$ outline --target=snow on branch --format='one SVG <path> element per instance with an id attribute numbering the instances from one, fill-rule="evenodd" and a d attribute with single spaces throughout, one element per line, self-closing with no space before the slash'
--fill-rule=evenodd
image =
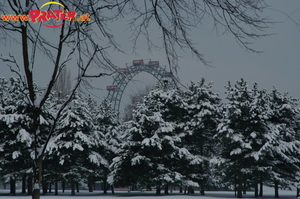
<path id="1" fill-rule="evenodd" d="M 115 72 L 109 73 L 99 73 L 99 75 L 85 75 L 85 73 L 82 77 L 92 78 L 96 78 L 104 76 L 110 76 L 117 72 L 116 70 Z"/>

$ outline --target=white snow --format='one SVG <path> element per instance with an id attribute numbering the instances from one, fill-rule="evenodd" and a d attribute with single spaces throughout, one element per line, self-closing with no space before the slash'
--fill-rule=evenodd
<path id="1" fill-rule="evenodd" d="M 249 143 L 242 143 L 242 147 L 248 149 L 252 149 L 251 144 Z"/>
<path id="2" fill-rule="evenodd" d="M 44 117 L 40 115 L 39 119 L 40 117 L 40 124 L 50 124 L 48 122 Z"/>
<path id="3" fill-rule="evenodd" d="M 80 144 L 74 143 L 73 147 L 73 151 L 77 150 L 82 151 L 84 151 L 84 149 Z"/>
<path id="4" fill-rule="evenodd" d="M 90 143 L 91 142 L 89 137 L 81 131 L 77 131 L 75 134 L 75 138 L 81 138 L 79 139 L 86 143 Z"/>
<path id="5" fill-rule="evenodd" d="M 19 155 L 21 155 L 21 152 L 19 151 L 14 151 L 12 154 L 12 159 L 14 159 L 18 158 Z"/>
<path id="6" fill-rule="evenodd" d="M 253 132 L 249 135 L 253 138 L 256 138 L 257 136 L 256 132 Z"/>
<path id="7" fill-rule="evenodd" d="M 243 140 L 242 137 L 244 137 L 240 134 L 234 134 L 232 138 L 233 140 L 233 141 L 237 142 L 241 142 L 242 144 Z"/>
<path id="8" fill-rule="evenodd" d="M 259 157 L 261 153 L 259 152 L 254 152 L 251 154 L 252 158 L 253 156 L 255 160 L 258 161 L 259 159 Z"/>
<path id="9" fill-rule="evenodd" d="M 175 129 L 174 128 L 170 123 L 166 123 L 165 126 L 161 126 L 161 132 L 164 132 L 162 133 L 167 132 L 171 132 Z"/>
<path id="10" fill-rule="evenodd" d="M 91 193 L 88 192 L 88 190 L 82 190 L 74 196 L 70 196 L 70 190 L 66 190 L 64 194 L 60 189 L 59 192 L 59 196 L 53 196 L 53 193 L 45 196 L 41 196 L 41 198 L 54 199 L 76 199 L 80 198 L 85 199 L 83 198 L 94 199 L 109 199 L 120 198 L 120 195 L 126 196 L 126 199 L 157 199 L 161 198 L 166 199 L 192 199 L 197 198 L 202 199 L 225 198 L 236 198 L 233 191 L 206 191 L 204 196 L 200 196 L 199 191 L 196 191 L 194 195 L 187 195 L 179 194 L 177 190 L 173 190 L 173 192 L 166 196 L 167 195 L 156 196 L 154 191 L 146 191 L 142 193 L 141 191 L 133 191 L 129 193 L 126 191 L 115 191 L 115 195 L 111 195 L 109 190 L 108 192 L 109 194 L 103 196 L 102 191 L 97 190 Z M 279 194 L 280 198 L 295 198 L 296 192 L 295 190 L 289 191 L 291 190 L 283 190 L 279 189 Z M 269 187 L 264 187 L 264 198 L 274 198 L 274 189 Z M 6 197 L 0 196 L 4 198 L 14 199 L 31 198 L 31 196 L 12 196 Z M 254 198 L 254 193 L 249 191 L 243 195 L 244 199 L 249 198 Z M 3 193 L 9 193 L 9 189 L 4 190 L 0 190 L 0 194 Z M 17 194 L 21 192 L 21 190 L 17 190 Z M 141 195 L 145 193 L 145 196 Z"/>
<path id="11" fill-rule="evenodd" d="M 237 148 L 233 150 L 230 152 L 230 155 L 236 155 L 241 153 L 243 151 L 239 148 Z"/>
<path id="12" fill-rule="evenodd" d="M 64 145 L 65 148 L 67 149 L 71 147 L 73 143 L 70 141 L 68 143 L 67 141 Z"/>
<path id="13" fill-rule="evenodd" d="M 63 165 L 65 160 L 63 159 L 61 159 L 59 163 L 61 165 Z"/>
<path id="14" fill-rule="evenodd" d="M 138 155 L 131 160 L 131 165 L 135 165 L 140 163 L 141 159 L 142 160 L 148 159 L 144 156 Z"/>
<path id="15" fill-rule="evenodd" d="M 187 156 L 191 156 L 190 152 L 185 148 L 180 148 L 179 151 L 179 157 L 181 158 Z"/>
<path id="16" fill-rule="evenodd" d="M 18 134 L 17 137 L 17 139 L 23 143 L 25 143 L 28 145 L 26 146 L 31 146 L 32 142 L 31 136 L 30 135 L 25 129 L 21 129 Z"/>
<path id="17" fill-rule="evenodd" d="M 90 162 L 97 164 L 99 166 L 103 165 L 107 167 L 108 167 L 109 164 L 107 160 L 100 155 L 99 153 L 93 152 L 89 155 L 89 158 Z"/>

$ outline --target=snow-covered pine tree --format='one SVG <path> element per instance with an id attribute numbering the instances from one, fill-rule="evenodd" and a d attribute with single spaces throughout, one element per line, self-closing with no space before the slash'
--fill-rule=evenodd
<path id="1" fill-rule="evenodd" d="M 99 176 L 103 181 L 104 187 L 104 193 L 108 192 L 107 191 L 107 179 L 110 172 L 110 168 L 109 166 L 112 162 L 113 158 L 117 156 L 119 152 L 120 148 L 121 140 L 120 130 L 117 113 L 112 110 L 110 102 L 105 98 L 101 103 L 95 115 L 95 123 L 97 143 L 95 150 L 101 155 L 102 160 L 98 164 L 98 169 L 100 169 Z"/>
<path id="2" fill-rule="evenodd" d="M 282 94 L 274 87 L 271 93 L 270 92 L 271 109 L 273 113 L 270 119 L 270 129 L 272 137 L 272 143 L 265 148 L 268 150 L 268 161 L 272 167 L 271 178 L 270 178 L 272 185 L 274 182 L 275 192 L 275 197 L 279 197 L 279 191 L 278 193 L 279 186 L 283 187 L 287 187 L 299 182 L 299 173 L 300 169 L 299 165 L 300 161 L 300 153 L 299 124 L 299 115 L 298 100 L 293 98 L 288 95 L 288 93 Z"/>
<path id="3" fill-rule="evenodd" d="M 255 83 L 251 91 L 249 88 L 247 82 L 242 79 L 233 86 L 229 83 L 226 91 L 228 103 L 224 105 L 223 118 L 218 126 L 218 132 L 215 138 L 217 138 L 221 147 L 220 155 L 223 160 L 219 163 L 221 168 L 225 173 L 227 180 L 233 180 L 233 184 L 238 184 L 237 197 L 242 198 L 243 183 L 248 179 L 256 179 L 262 175 L 262 173 L 267 172 L 269 168 L 266 164 L 265 144 L 268 143 L 269 132 L 268 127 L 268 120 L 270 117 L 270 111 L 268 102 L 265 97 L 265 91 L 258 91 Z"/>
<path id="4" fill-rule="evenodd" d="M 30 115 L 30 108 L 26 102 L 26 98 L 23 92 L 24 88 L 22 82 L 17 78 L 10 78 L 8 81 L 4 78 L 0 78 L 0 147 L 0 173 L 4 178 L 6 182 L 11 181 L 11 190 L 14 195 L 15 193 L 15 185 L 16 179 L 20 179 L 21 175 L 25 175 L 31 171 L 30 152 L 31 152 L 30 148 L 32 141 L 32 139 L 29 133 L 32 125 Z"/>
<path id="5" fill-rule="evenodd" d="M 101 157 L 98 152 L 93 149 L 97 145 L 95 137 L 94 119 L 89 108 L 87 101 L 83 99 L 79 93 L 76 93 L 68 107 L 62 113 L 56 131 L 54 138 L 50 143 L 48 147 L 48 154 L 57 157 L 52 160 L 57 160 L 59 164 L 56 163 L 57 167 L 53 169 L 64 177 L 64 179 L 71 183 L 72 193 L 70 194 L 75 195 L 75 183 L 87 178 L 94 173 L 94 169 L 101 160 Z"/>
<path id="6" fill-rule="evenodd" d="M 251 94 L 249 92 L 247 83 L 243 80 L 240 81 L 237 81 L 234 87 L 231 86 L 230 81 L 228 84 L 226 94 L 229 101 L 225 106 L 224 110 L 223 117 L 218 127 L 218 134 L 214 137 L 218 138 L 222 148 L 220 154 L 223 159 L 222 165 L 221 165 L 227 178 L 234 180 L 234 184 L 238 183 L 238 192 L 237 197 L 242 198 L 242 186 L 244 178 L 244 172 L 241 171 L 246 167 L 244 157 L 247 152 L 245 152 L 245 148 L 244 135 L 245 125 L 249 120 L 249 107 L 250 99 Z"/>
<path id="7" fill-rule="evenodd" d="M 220 118 L 221 118 L 219 109 L 221 101 L 218 95 L 212 91 L 212 83 L 206 84 L 204 77 L 201 81 L 196 84 L 192 82 L 189 86 L 188 90 L 184 94 L 184 99 L 187 111 L 186 120 L 184 125 L 185 129 L 188 133 L 184 138 L 185 144 L 187 148 L 192 154 L 196 154 L 201 155 L 203 161 L 201 165 L 197 165 L 193 168 L 189 168 L 195 170 L 195 175 L 193 176 L 194 180 L 199 182 L 201 185 L 201 195 L 204 195 L 204 185 L 208 182 L 210 178 L 209 174 L 210 172 L 209 161 L 211 157 L 215 153 L 214 149 L 215 145 L 213 138 L 216 132 L 217 126 Z"/>
<path id="8" fill-rule="evenodd" d="M 159 194 L 161 188 L 172 184 L 188 186 L 198 186 L 197 182 L 193 181 L 192 174 L 195 171 L 189 169 L 190 165 L 201 165 L 202 159 L 200 156 L 192 154 L 186 147 L 183 139 L 186 135 L 181 122 L 184 117 L 187 113 L 184 108 L 182 98 L 177 90 L 168 90 L 154 89 L 149 95 L 145 97 L 144 102 L 138 105 L 134 113 L 134 120 L 126 123 L 127 127 L 125 142 L 122 147 L 123 153 L 119 156 L 115 158 L 113 163 L 114 169 L 113 174 L 120 178 L 124 178 L 128 181 L 133 182 L 138 182 L 145 186 L 150 185 L 157 187 L 157 194 Z"/>
<path id="9" fill-rule="evenodd" d="M 52 151 L 50 151 L 55 146 L 54 139 L 51 139 L 45 153 L 45 157 L 44 160 L 43 165 L 42 184 L 43 194 L 47 194 L 47 187 L 50 183 L 55 185 L 55 195 L 58 195 L 58 183 L 61 182 L 65 182 L 65 180 L 62 172 L 59 172 L 57 168 L 60 168 L 61 166 L 59 163 L 59 156 L 58 156 Z M 47 121 L 52 122 L 59 109 L 62 105 L 62 98 L 58 95 L 56 91 L 50 93 L 50 96 L 45 103 L 43 110 L 45 119 L 44 121 L 44 125 L 41 125 L 42 130 L 47 130 L 49 131 L 50 126 L 47 122 Z M 58 132 L 57 131 L 54 134 L 56 137 Z"/>
<path id="10" fill-rule="evenodd" d="M 267 154 L 266 147 L 271 140 L 267 139 L 272 137 L 271 133 L 269 129 L 269 119 L 271 118 L 272 112 L 270 108 L 270 102 L 269 97 L 265 89 L 258 89 L 258 84 L 254 83 L 251 91 L 250 114 L 250 119 L 249 121 L 252 126 L 247 128 L 251 131 L 250 136 L 248 139 L 251 144 L 252 152 L 245 155 L 245 158 L 254 158 L 250 165 L 252 165 L 248 168 L 249 174 L 246 175 L 247 179 L 251 181 L 254 185 L 255 193 L 255 197 L 258 197 L 258 183 L 260 183 L 260 194 L 262 197 L 263 189 L 263 181 L 268 179 L 270 175 L 270 171 L 271 167 L 268 163 L 267 158 Z"/>

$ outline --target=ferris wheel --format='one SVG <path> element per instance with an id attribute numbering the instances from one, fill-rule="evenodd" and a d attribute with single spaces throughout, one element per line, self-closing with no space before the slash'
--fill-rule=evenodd
<path id="1" fill-rule="evenodd" d="M 178 81 L 174 76 L 172 72 L 169 72 L 165 69 L 159 65 L 159 61 L 149 61 L 148 63 L 144 63 L 144 60 L 133 60 L 132 65 L 128 67 L 124 68 L 119 68 L 116 74 L 113 78 L 114 79 L 112 85 L 109 85 L 105 88 L 108 92 L 107 99 L 111 102 L 112 106 L 112 109 L 118 113 L 120 112 L 120 106 L 123 94 L 129 82 L 137 75 L 141 73 L 145 72 L 153 76 L 160 84 L 165 85 L 169 88 L 177 88 L 176 80 L 177 81 Z"/>

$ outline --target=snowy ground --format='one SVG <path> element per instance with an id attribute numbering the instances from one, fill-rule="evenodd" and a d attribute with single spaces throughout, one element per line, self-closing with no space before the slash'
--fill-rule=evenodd
<path id="1" fill-rule="evenodd" d="M 101 191 L 95 191 L 91 193 L 85 190 L 80 190 L 80 193 L 76 193 L 76 196 L 70 196 L 70 192 L 68 189 L 65 193 L 59 192 L 59 196 L 54 196 L 53 193 L 47 194 L 46 196 L 42 196 L 41 198 L 50 199 L 74 199 L 78 198 L 99 199 L 110 199 L 118 197 L 126 197 L 126 199 L 156 199 L 160 198 L 167 199 L 190 199 L 197 198 L 202 199 L 225 198 L 234 198 L 234 192 L 228 191 L 229 192 L 221 191 L 207 191 L 205 196 L 201 196 L 197 193 L 193 195 L 184 195 L 180 194 L 176 191 L 174 191 L 167 196 L 163 195 L 159 196 L 155 196 L 155 192 L 130 192 L 130 193 L 123 191 L 116 192 L 115 196 L 111 194 L 103 195 Z M 26 196 L 19 194 L 20 190 L 17 191 L 17 196 L 8 196 L 9 190 L 0 190 L 0 195 L 1 193 L 0 199 L 4 198 L 13 199 L 31 198 L 30 196 Z M 294 191 L 279 190 L 280 198 L 295 198 L 296 193 L 295 189 Z M 274 198 L 274 189 L 272 188 L 265 187 L 264 192 L 264 198 Z M 248 192 L 243 198 L 253 198 L 254 192 Z"/>

